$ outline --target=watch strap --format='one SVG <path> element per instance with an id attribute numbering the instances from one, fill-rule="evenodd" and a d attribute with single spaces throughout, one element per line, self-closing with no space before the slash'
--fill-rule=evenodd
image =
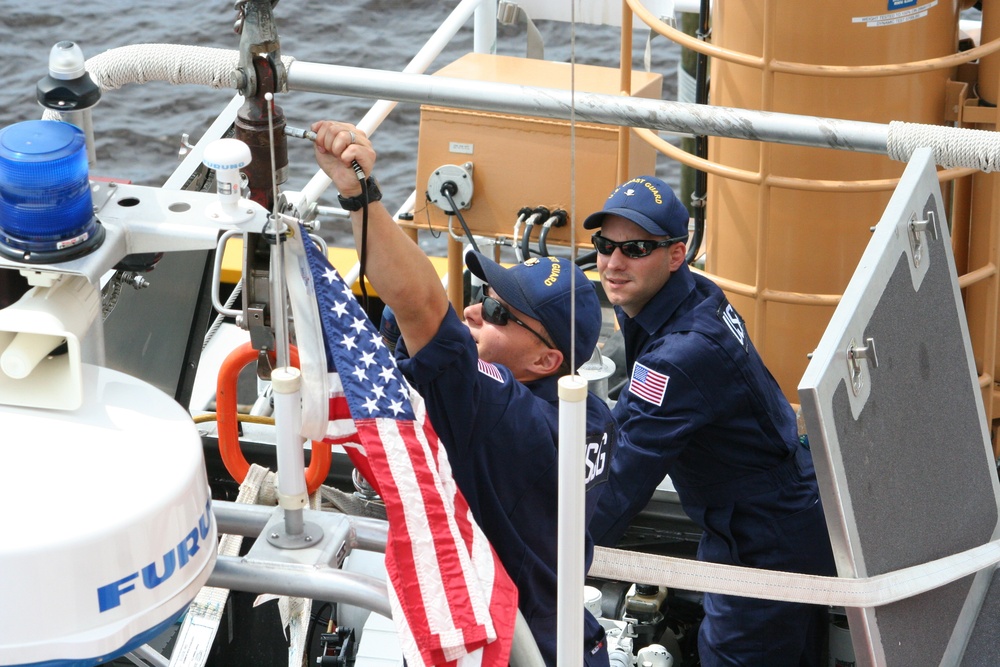
<path id="1" fill-rule="evenodd" d="M 367 177 L 364 181 L 364 192 L 351 197 L 345 197 L 338 194 L 338 200 L 340 205 L 344 210 L 351 211 L 359 211 L 366 203 L 365 193 L 367 193 L 367 203 L 372 203 L 381 200 L 382 194 L 377 182 L 373 175 Z"/>

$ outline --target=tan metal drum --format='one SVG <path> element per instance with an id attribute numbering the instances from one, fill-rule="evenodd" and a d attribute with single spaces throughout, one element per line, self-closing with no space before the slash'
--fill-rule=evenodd
<path id="1" fill-rule="evenodd" d="M 747 182 L 710 175 L 707 210 L 707 271 L 720 277 L 731 300 L 745 318 L 753 339 L 789 399 L 797 403 L 796 387 L 807 363 L 807 354 L 814 349 L 870 237 L 870 227 L 877 222 L 905 165 L 883 156 L 712 137 L 709 143 L 709 160 L 747 172 Z M 804 3 L 791 0 L 716 0 L 711 41 L 717 46 L 756 57 L 758 63 L 740 64 L 712 58 L 710 104 L 884 123 L 892 121 L 944 124 L 946 84 L 954 72 L 948 69 L 884 76 L 842 76 L 840 71 L 824 71 L 822 66 L 883 67 L 947 55 L 956 50 L 958 9 L 954 2 L 846 0 L 834 3 Z"/>

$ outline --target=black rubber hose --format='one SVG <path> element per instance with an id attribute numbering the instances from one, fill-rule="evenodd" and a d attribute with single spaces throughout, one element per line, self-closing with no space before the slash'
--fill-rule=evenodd
<path id="1" fill-rule="evenodd" d="M 534 221 L 538 216 L 537 212 L 533 212 L 531 216 L 528 217 L 525 224 L 525 228 L 520 241 L 522 260 L 526 260 L 531 256 L 530 245 L 530 236 L 534 226 Z"/>
<path id="2" fill-rule="evenodd" d="M 456 215 L 463 229 L 473 248 L 477 252 L 481 252 L 471 232 L 471 231 L 454 201 L 452 189 L 457 190 L 457 186 L 449 180 L 441 186 L 441 193 L 447 200 L 452 212 Z"/>
<path id="3" fill-rule="evenodd" d="M 696 169 L 694 189 L 691 196 L 694 222 L 694 228 L 686 254 L 686 260 L 689 264 L 695 261 L 699 253 L 704 234 L 705 222 L 705 201 L 707 190 L 707 172 Z M 705 54 L 699 53 L 696 60 L 696 104 L 708 104 L 708 59 Z M 710 0 L 700 0 L 699 25 L 697 37 L 703 41 L 710 35 Z M 695 139 L 695 154 L 704 160 L 708 154 L 708 136 L 699 134 Z"/>

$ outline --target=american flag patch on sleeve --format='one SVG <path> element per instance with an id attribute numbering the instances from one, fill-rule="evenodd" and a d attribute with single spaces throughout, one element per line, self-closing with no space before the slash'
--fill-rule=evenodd
<path id="1" fill-rule="evenodd" d="M 478 359 L 478 368 L 479 372 L 493 379 L 502 384 L 504 380 L 498 368 L 491 363 Z"/>
<path id="2" fill-rule="evenodd" d="M 662 405 L 666 387 L 670 377 L 655 371 L 639 363 L 635 363 L 629 387 L 631 393 L 657 406 Z"/>

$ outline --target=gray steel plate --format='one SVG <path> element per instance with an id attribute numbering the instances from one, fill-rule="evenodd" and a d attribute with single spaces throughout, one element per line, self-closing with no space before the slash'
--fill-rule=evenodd
<path id="1" fill-rule="evenodd" d="M 938 182 L 929 151 L 921 149 L 912 158 L 800 383 L 799 392 L 840 577 L 869 577 L 930 561 L 984 544 L 997 537 L 998 488 L 976 371 Z M 958 664 L 990 583 L 992 572 L 983 572 L 914 597 L 874 609 L 847 609 L 858 664 L 897 666 Z"/>

